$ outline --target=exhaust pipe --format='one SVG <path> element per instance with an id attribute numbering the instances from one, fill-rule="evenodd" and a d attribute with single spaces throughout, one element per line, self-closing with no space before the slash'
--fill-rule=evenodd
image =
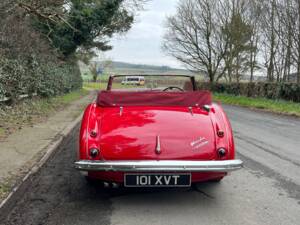
<path id="1" fill-rule="evenodd" d="M 103 182 L 104 189 L 105 188 L 115 188 L 113 189 L 119 188 L 120 185 L 119 184 L 114 182 L 112 183 L 107 182 Z"/>
<path id="2" fill-rule="evenodd" d="M 105 188 L 109 188 L 110 186 L 111 185 L 107 182 L 103 182 L 104 189 Z"/>
<path id="3" fill-rule="evenodd" d="M 112 186 L 112 188 L 119 188 L 119 184 L 118 183 L 114 183 L 113 181 Z"/>

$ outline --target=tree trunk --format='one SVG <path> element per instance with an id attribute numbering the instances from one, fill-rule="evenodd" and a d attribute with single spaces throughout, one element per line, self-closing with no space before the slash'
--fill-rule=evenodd
<path id="1" fill-rule="evenodd" d="M 286 57 L 285 61 L 283 78 L 283 82 L 285 82 L 289 81 L 290 76 L 291 64 L 292 46 L 292 35 L 293 37 L 292 30 L 292 26 L 291 22 L 292 18 L 291 17 L 290 4 L 290 0 L 287 0 L 287 5 L 286 3 L 287 11 L 287 24 L 288 22 L 287 26 L 288 32 L 286 52 Z"/>
<path id="2" fill-rule="evenodd" d="M 239 71 L 240 65 L 239 66 L 240 62 L 240 56 L 241 55 L 237 54 L 236 61 L 236 75 L 235 73 L 236 77 L 236 82 L 239 83 L 240 79 Z"/>
<path id="3" fill-rule="evenodd" d="M 252 83 L 254 78 L 255 60 L 256 62 L 256 49 L 257 45 L 256 43 L 254 47 L 254 42 L 255 42 L 252 38 L 251 42 L 251 46 L 250 59 L 250 83 Z M 255 35 L 254 33 L 253 35 Z"/>
<path id="4" fill-rule="evenodd" d="M 229 83 L 232 83 L 232 65 L 229 65 L 228 70 L 228 75 Z"/>
<path id="5" fill-rule="evenodd" d="M 97 74 L 93 74 L 93 82 L 97 82 Z"/>
<path id="6" fill-rule="evenodd" d="M 275 24 L 274 25 L 275 8 L 275 0 L 272 1 L 271 22 L 271 39 L 270 54 L 269 63 L 267 71 L 268 81 L 272 82 L 274 79 L 274 63 L 275 49 L 274 51 L 275 43 L 275 32 L 274 28 Z"/>
<path id="7" fill-rule="evenodd" d="M 300 11 L 300 0 L 298 0 L 298 38 L 297 43 L 298 41 L 298 47 L 297 52 L 298 50 L 297 66 L 297 84 L 300 84 L 300 13 L 299 15 Z"/>

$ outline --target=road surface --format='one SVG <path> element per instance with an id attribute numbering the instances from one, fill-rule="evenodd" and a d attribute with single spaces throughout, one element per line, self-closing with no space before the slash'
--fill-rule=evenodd
<path id="1" fill-rule="evenodd" d="M 151 225 L 155 224 L 162 225 L 197 225 L 222 225 L 258 224 L 271 225 L 295 225 L 300 224 L 300 120 L 292 117 L 284 117 L 226 105 L 225 109 L 232 123 L 236 139 L 235 139 L 238 152 L 237 157 L 245 161 L 245 168 L 232 174 L 224 179 L 220 184 L 210 183 L 203 183 L 195 188 L 187 189 L 139 190 L 109 190 L 103 189 L 99 186 L 88 186 L 79 173 L 72 167 L 72 163 L 75 159 L 75 151 L 77 144 L 78 128 L 67 142 L 63 145 L 39 173 L 35 175 L 27 185 L 27 191 L 16 199 L 12 210 L 1 212 L 2 224 L 24 225 L 31 224 L 38 225 L 42 224 L 51 225 L 61 224 L 70 225 L 82 225 L 87 224 L 96 225 Z"/>

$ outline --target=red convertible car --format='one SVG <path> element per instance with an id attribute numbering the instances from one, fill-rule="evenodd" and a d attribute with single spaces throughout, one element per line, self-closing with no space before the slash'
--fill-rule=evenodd
<path id="1" fill-rule="evenodd" d="M 132 187 L 186 187 L 194 183 L 205 181 L 219 181 L 229 172 L 242 168 L 242 161 L 235 158 L 235 150 L 231 126 L 221 106 L 212 102 L 211 93 L 206 91 L 197 90 L 194 76 L 145 76 L 145 83 L 143 87 L 131 85 L 120 85 L 125 76 L 117 76 L 111 76 L 108 82 L 107 90 L 99 92 L 96 102 L 89 105 L 86 109 L 83 117 L 80 134 L 80 145 L 78 159 L 74 164 L 77 169 L 84 172 L 88 179 L 95 179 L 103 181 L 106 185 Z"/>

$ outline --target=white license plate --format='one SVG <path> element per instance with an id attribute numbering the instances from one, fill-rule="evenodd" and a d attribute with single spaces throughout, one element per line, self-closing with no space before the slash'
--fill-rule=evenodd
<path id="1" fill-rule="evenodd" d="M 187 187 L 191 186 L 191 174 L 185 174 L 187 173 L 183 174 L 125 174 L 124 181 L 124 186 L 127 187 Z"/>

